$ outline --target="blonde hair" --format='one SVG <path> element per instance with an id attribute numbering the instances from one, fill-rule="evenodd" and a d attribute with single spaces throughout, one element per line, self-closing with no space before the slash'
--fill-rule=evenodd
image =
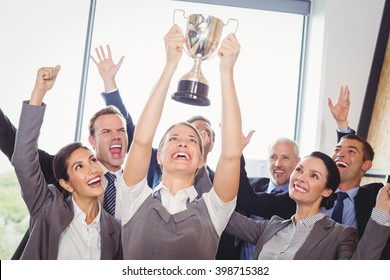
<path id="1" fill-rule="evenodd" d="M 167 130 L 160 141 L 158 148 L 158 152 L 161 153 L 162 151 L 168 135 L 169 133 L 174 127 L 182 125 L 192 128 L 195 132 L 199 140 L 198 144 L 201 152 L 201 156 L 204 157 L 203 139 L 202 138 L 199 132 L 195 126 L 187 122 L 180 122 L 175 124 L 174 124 L 167 129 Z"/>

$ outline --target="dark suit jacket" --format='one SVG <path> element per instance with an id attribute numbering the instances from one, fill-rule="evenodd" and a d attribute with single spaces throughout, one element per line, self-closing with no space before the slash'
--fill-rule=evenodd
<path id="1" fill-rule="evenodd" d="M 29 230 L 30 236 L 21 257 L 23 259 L 57 259 L 59 242 L 61 234 L 68 225 L 72 222 L 74 215 L 71 197 L 66 198 L 52 185 L 48 186 L 39 165 L 37 146 L 39 134 L 43 119 L 46 106 L 36 107 L 23 102 L 23 106 L 18 130 L 15 143 L 15 149 L 12 160 L 22 191 L 23 196 L 30 214 L 30 226 Z M 121 222 L 101 209 L 100 225 L 101 243 L 101 259 L 122 259 L 121 232 Z"/>
<path id="2" fill-rule="evenodd" d="M 249 179 L 249 182 L 253 189 L 256 193 L 261 193 L 267 190 L 269 185 L 270 180 L 269 178 L 261 177 L 251 177 L 247 179 Z M 245 166 L 245 161 L 244 164 Z"/>
<path id="3" fill-rule="evenodd" d="M 306 240 L 296 253 L 294 259 L 319 260 L 352 259 L 378 259 L 390 233 L 390 227 L 382 226 L 370 219 L 367 228 L 367 233 L 361 240 L 357 247 L 357 234 L 354 228 L 339 224 L 326 215 L 324 218 L 315 223 Z M 227 226 L 226 231 L 248 242 L 255 244 L 254 259 L 257 259 L 265 243 L 279 231 L 288 225 L 292 221 L 283 219 L 277 216 L 273 216 L 270 220 L 255 221 L 235 212 L 232 216 Z"/>
<path id="4" fill-rule="evenodd" d="M 343 136 L 350 134 L 356 134 L 356 131 L 350 128 L 351 131 L 348 133 L 337 131 L 336 130 L 337 134 L 337 142 L 339 142 Z"/>

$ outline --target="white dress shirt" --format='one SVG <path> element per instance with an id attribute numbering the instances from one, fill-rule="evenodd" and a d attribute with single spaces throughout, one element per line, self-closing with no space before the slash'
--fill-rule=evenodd
<path id="1" fill-rule="evenodd" d="M 148 186 L 146 177 L 139 183 L 132 187 L 127 187 L 121 175 L 121 185 L 118 197 L 118 205 L 121 212 L 122 220 L 122 226 L 126 224 L 133 216 L 147 198 L 149 196 L 154 192 L 159 191 L 161 196 L 161 202 L 163 206 L 171 215 L 187 209 L 187 200 L 192 201 L 197 197 L 197 192 L 193 186 L 180 190 L 174 195 L 171 194 L 168 188 L 161 183 L 152 191 Z M 204 199 L 212 222 L 217 233 L 220 236 L 225 228 L 234 210 L 236 203 L 236 197 L 230 203 L 223 203 L 214 191 L 214 186 L 210 191 L 210 192 L 203 194 L 202 198 Z"/>
<path id="2" fill-rule="evenodd" d="M 88 225 L 85 220 L 86 219 L 86 215 L 78 206 L 72 198 L 74 213 L 74 217 L 72 221 L 62 233 L 60 237 L 58 255 L 57 259 L 61 260 L 100 260 L 101 256 L 101 246 L 100 227 L 101 205 L 98 200 L 99 211 L 92 223 Z"/>

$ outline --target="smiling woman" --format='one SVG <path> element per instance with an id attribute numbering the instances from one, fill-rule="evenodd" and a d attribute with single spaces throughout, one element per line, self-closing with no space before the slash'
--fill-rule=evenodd
<path id="1" fill-rule="evenodd" d="M 152 191 L 148 186 L 146 178 L 150 164 L 153 140 L 162 115 L 170 82 L 183 53 L 184 35 L 178 25 L 173 25 L 164 38 L 166 50 L 166 61 L 160 78 L 153 89 L 139 120 L 129 152 L 123 174 L 123 183 L 119 190 L 121 198 L 119 205 L 122 216 L 123 231 L 124 259 L 156 259 L 169 260 L 214 259 L 216 255 L 219 239 L 235 207 L 238 186 L 242 148 L 241 131 L 241 116 L 233 78 L 234 66 L 240 51 L 240 45 L 234 34 L 230 34 L 225 37 L 218 51 L 220 59 L 221 100 L 222 108 L 221 120 L 222 148 L 212 186 L 207 174 L 207 181 L 195 180 L 195 175 L 205 164 L 202 137 L 196 127 L 186 122 L 181 122 L 170 127 L 162 138 L 156 158 L 162 167 L 161 183 Z M 201 193 L 195 188 L 195 184 L 208 190 Z"/>
<path id="2" fill-rule="evenodd" d="M 390 219 L 390 185 L 383 187 L 379 192 L 376 204 L 362 238 L 358 241 L 357 232 L 355 228 L 337 223 L 328 216 L 321 212 L 321 205 L 328 209 L 332 208 L 336 196 L 334 193 L 340 183 L 340 173 L 332 158 L 321 152 L 313 152 L 299 163 L 291 175 L 289 187 L 289 196 L 296 202 L 296 212 L 290 219 L 285 220 L 275 215 L 268 220 L 256 221 L 234 212 L 225 231 L 249 243 L 257 244 L 253 255 L 254 259 L 281 259 L 290 260 L 294 259 L 317 260 L 352 259 L 379 259 L 385 246 L 390 233 L 390 228 L 382 215 Z M 284 200 L 286 204 L 290 202 Z"/>
<path id="3" fill-rule="evenodd" d="M 66 196 L 53 185 L 48 185 L 41 170 L 37 145 L 46 106 L 43 102 L 44 95 L 53 87 L 60 67 L 43 67 L 38 70 L 35 86 L 28 102 L 24 101 L 15 143 L 15 149 L 12 160 L 30 216 L 29 238 L 20 259 L 44 260 L 53 259 L 121 259 L 122 255 L 120 222 L 103 210 L 97 198 L 104 193 L 103 182 L 103 171 L 94 154 L 80 143 L 72 143 L 64 147 L 54 156 L 53 163 L 54 174 L 60 185 L 70 196 Z"/>

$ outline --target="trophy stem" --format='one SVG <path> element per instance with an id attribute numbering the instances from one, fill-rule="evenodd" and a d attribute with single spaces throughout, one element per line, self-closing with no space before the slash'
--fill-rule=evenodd
<path id="1" fill-rule="evenodd" d="M 184 80 L 188 80 L 200 82 L 204 84 L 208 85 L 208 81 L 207 80 L 204 76 L 201 70 L 201 65 L 202 61 L 198 56 L 194 59 L 194 63 L 192 68 L 190 72 L 189 72 L 180 79 Z"/>
<path id="2" fill-rule="evenodd" d="M 193 69 L 192 69 L 194 73 L 194 77 L 198 78 L 197 79 L 198 81 L 201 77 L 204 78 L 202 73 L 201 70 L 200 65 L 201 67 L 202 60 L 197 56 L 194 61 Z M 207 82 L 206 83 L 207 85 Z"/>
<path id="3" fill-rule="evenodd" d="M 210 106 L 210 101 L 207 96 L 209 87 L 206 79 L 203 75 L 200 67 L 202 60 L 197 56 L 194 60 L 194 65 L 190 72 L 183 76 L 180 80 L 177 88 L 177 92 L 172 95 L 172 99 L 176 100 L 176 101 L 192 105 L 201 106 Z"/>

